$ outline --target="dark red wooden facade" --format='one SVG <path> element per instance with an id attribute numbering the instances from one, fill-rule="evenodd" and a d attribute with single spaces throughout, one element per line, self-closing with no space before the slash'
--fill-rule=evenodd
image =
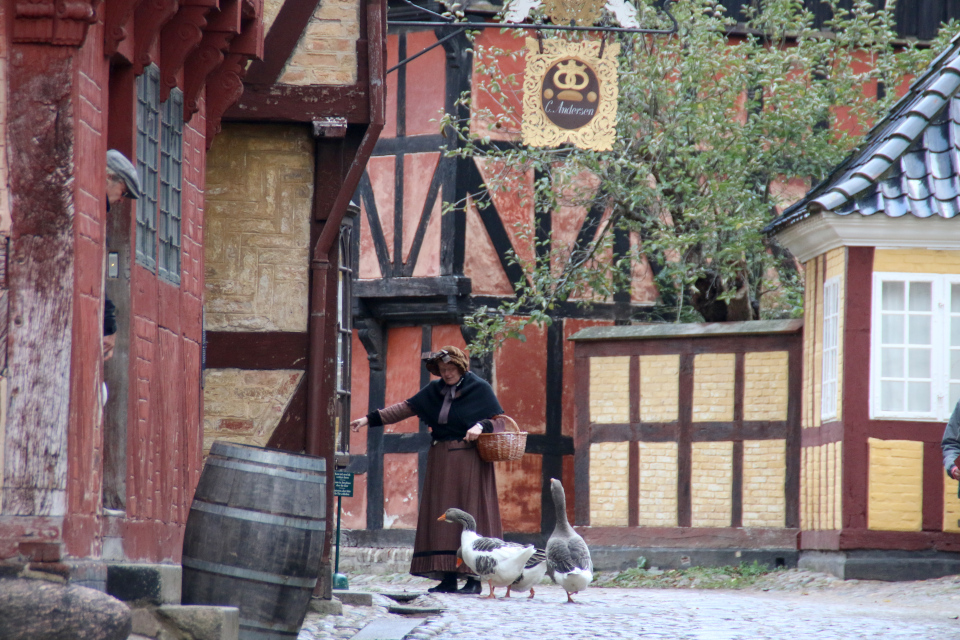
<path id="1" fill-rule="evenodd" d="M 63 562 L 71 568 L 71 579 L 102 588 L 106 562 L 178 562 L 183 528 L 201 465 L 201 368 L 203 265 L 203 218 L 205 155 L 226 108 L 239 97 L 245 62 L 263 53 L 262 0 L 115 0 L 61 3 L 51 1 L 3 4 L 0 61 L 5 67 L 2 99 L 7 117 L 1 124 L 9 163 L 9 219 L 3 221 L 9 324 L 3 314 L 5 380 L 8 396 L 0 448 L 3 456 L 0 513 L 0 560 Z M 174 283 L 134 259 L 136 204 L 128 201 L 108 212 L 104 196 L 106 150 L 113 147 L 137 159 L 137 77 L 150 67 L 158 72 L 161 102 L 175 89 L 183 94 L 182 185 L 179 283 Z M 102 363 L 102 329 L 105 292 L 118 306 L 117 356 Z M 106 252 L 117 252 L 118 277 L 104 282 Z M 106 380 L 111 400 L 103 407 L 100 387 Z"/>

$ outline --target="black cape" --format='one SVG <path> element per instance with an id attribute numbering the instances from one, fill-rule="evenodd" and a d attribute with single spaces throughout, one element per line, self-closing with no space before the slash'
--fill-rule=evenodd
<path id="1" fill-rule="evenodd" d="M 468 429 L 478 422 L 503 413 L 501 406 L 489 384 L 468 370 L 463 376 L 457 390 L 457 397 L 453 399 L 446 424 L 439 424 L 438 419 L 444 397 L 442 391 L 446 385 L 442 379 L 432 381 L 406 402 L 414 411 L 420 419 L 430 426 L 435 440 L 462 440 Z"/>

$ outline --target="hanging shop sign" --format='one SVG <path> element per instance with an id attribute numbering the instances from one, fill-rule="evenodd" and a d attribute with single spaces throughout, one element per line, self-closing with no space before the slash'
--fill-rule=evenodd
<path id="1" fill-rule="evenodd" d="M 538 40 L 534 38 L 526 38 L 527 60 L 524 82 L 523 115 L 521 130 L 523 143 L 531 146 L 554 147 L 567 142 L 581 148 L 600 151 L 611 150 L 614 141 L 618 92 L 617 75 L 617 57 L 620 51 L 619 43 L 602 44 L 598 42 L 568 42 L 558 39 Z"/>

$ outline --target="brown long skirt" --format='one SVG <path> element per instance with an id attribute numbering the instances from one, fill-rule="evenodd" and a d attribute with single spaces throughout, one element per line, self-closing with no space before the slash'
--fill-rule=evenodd
<path id="1" fill-rule="evenodd" d="M 455 507 L 472 515 L 476 520 L 479 535 L 502 538 L 502 530 L 493 463 L 485 462 L 479 457 L 475 442 L 455 441 L 440 441 L 430 446 L 423 492 L 420 503 L 414 550 L 410 574 L 435 579 L 442 579 L 444 573 L 457 571 L 456 552 L 460 545 L 461 528 L 460 524 L 437 521 L 448 508 Z M 461 565 L 459 572 L 466 574 L 472 573 L 465 565 Z"/>

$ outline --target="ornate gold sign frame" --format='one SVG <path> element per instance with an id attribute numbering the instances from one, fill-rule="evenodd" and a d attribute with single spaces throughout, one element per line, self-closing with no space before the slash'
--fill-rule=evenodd
<path id="1" fill-rule="evenodd" d="M 573 22 L 580 25 L 592 25 L 598 22 L 606 0 L 543 0 L 542 5 L 544 13 L 549 17 L 554 24 L 569 24 Z"/>
<path id="2" fill-rule="evenodd" d="M 617 57 L 620 51 L 620 43 L 607 43 L 600 58 L 601 42 L 569 42 L 558 39 L 542 40 L 543 50 L 541 54 L 540 41 L 534 38 L 526 38 L 527 60 L 524 81 L 523 114 L 521 129 L 523 143 L 532 146 L 555 147 L 565 143 L 571 143 L 580 148 L 599 151 L 611 150 L 616 134 L 616 117 L 618 93 L 617 70 Z M 576 129 L 559 127 L 545 111 L 545 95 L 552 96 L 551 89 L 545 89 L 546 84 L 552 84 L 556 80 L 547 78 L 547 71 L 561 75 L 565 72 L 553 70 L 556 65 L 558 70 L 561 65 L 578 68 L 588 67 L 592 74 L 584 73 L 583 78 L 591 74 L 599 85 L 596 97 L 596 112 L 590 121 Z"/>

